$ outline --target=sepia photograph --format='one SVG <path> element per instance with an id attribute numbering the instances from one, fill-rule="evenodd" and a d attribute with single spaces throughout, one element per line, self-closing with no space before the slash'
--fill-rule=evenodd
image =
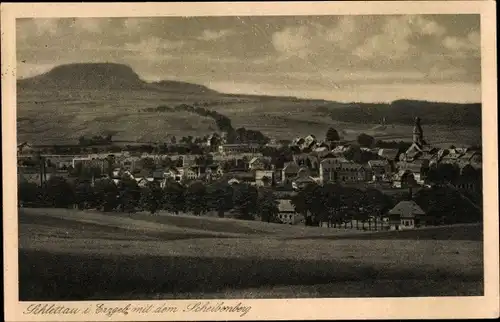
<path id="1" fill-rule="evenodd" d="M 2 169 L 16 178 L 8 186 L 14 199 L 3 199 L 15 211 L 3 220 L 13 220 L 18 231 L 10 231 L 17 277 L 15 302 L 29 302 L 22 313 L 37 319 L 65 318 L 80 311 L 53 303 L 88 301 L 96 317 L 120 319 L 136 313 L 177 314 L 182 313 L 233 313 L 232 319 L 252 316 L 248 300 L 486 297 L 485 226 L 498 224 L 497 183 L 496 143 L 485 148 L 487 139 L 496 140 L 496 96 L 489 98 L 489 110 L 485 110 L 484 70 L 494 78 L 495 65 L 485 70 L 482 11 L 364 12 L 354 15 L 344 11 L 281 14 L 279 9 L 262 14 L 255 10 L 222 14 L 164 14 L 105 16 L 96 9 L 85 16 L 58 14 L 54 4 L 50 15 L 15 17 L 11 36 L 13 69 L 7 66 L 2 45 L 2 84 L 9 73 L 12 104 L 2 103 L 3 122 L 12 124 L 10 145 L 16 144 L 15 163 Z M 498 283 L 498 254 L 493 254 L 496 264 L 493 281 Z M 152 301 L 157 306 L 136 306 L 134 301 Z M 106 301 L 130 301 L 120 309 Z M 485 198 L 486 181 L 493 180 L 489 198 Z M 190 300 L 180 309 L 174 306 L 177 300 Z M 488 94 L 497 94 L 490 80 Z M 485 121 L 495 127 L 485 131 Z"/>

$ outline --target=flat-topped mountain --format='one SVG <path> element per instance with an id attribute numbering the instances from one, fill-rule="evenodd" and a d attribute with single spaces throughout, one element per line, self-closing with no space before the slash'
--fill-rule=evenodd
<path id="1" fill-rule="evenodd" d="M 205 86 L 183 82 L 171 81 L 163 81 L 151 83 L 142 80 L 132 68 L 124 64 L 110 63 L 76 63 L 57 66 L 48 72 L 34 77 L 18 80 L 18 86 L 20 90 L 27 89 L 41 90 L 52 89 L 61 89 L 76 90 L 80 89 L 111 90 L 141 90 L 183 92 L 192 93 L 215 93 L 215 91 L 209 89 Z"/>

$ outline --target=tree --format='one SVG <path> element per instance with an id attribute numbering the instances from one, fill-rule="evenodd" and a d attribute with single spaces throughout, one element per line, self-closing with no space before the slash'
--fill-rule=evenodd
<path id="1" fill-rule="evenodd" d="M 258 191 L 257 206 L 257 210 L 260 215 L 262 221 L 268 222 L 276 222 L 279 211 L 278 204 L 273 192 L 273 191 L 267 188 L 260 188 Z"/>
<path id="2" fill-rule="evenodd" d="M 161 208 L 163 199 L 163 191 L 159 185 L 155 183 L 150 183 L 145 187 L 141 189 L 141 195 L 139 203 L 142 209 L 146 210 L 153 214 Z"/>
<path id="3" fill-rule="evenodd" d="M 19 203 L 23 206 L 33 205 L 37 202 L 39 190 L 39 188 L 36 183 L 26 182 L 20 182 L 18 185 L 18 197 Z"/>
<path id="4" fill-rule="evenodd" d="M 155 160 L 152 158 L 147 157 L 142 159 L 142 166 L 144 169 L 151 170 L 155 170 L 156 168 Z"/>
<path id="5" fill-rule="evenodd" d="M 72 205 L 74 205 L 75 201 L 74 189 L 63 177 L 53 176 L 47 181 L 44 187 L 48 203 L 53 207 L 60 208 L 66 208 Z"/>
<path id="6" fill-rule="evenodd" d="M 75 189 L 76 205 L 77 203 L 79 209 L 85 209 L 89 207 L 90 206 L 95 204 L 95 195 L 94 190 L 90 182 L 86 181 L 80 181 L 75 184 Z"/>
<path id="7" fill-rule="evenodd" d="M 370 148 L 368 147 L 372 147 L 375 141 L 375 139 L 371 136 L 364 133 L 362 133 L 357 137 L 357 141 L 360 146 Z"/>
<path id="8" fill-rule="evenodd" d="M 340 140 L 340 138 L 339 134 L 335 128 L 330 127 L 327 132 L 326 135 L 326 141 L 336 141 Z"/>
<path id="9" fill-rule="evenodd" d="M 440 223 L 448 224 L 465 223 L 480 222 L 482 218 L 482 210 L 473 204 L 458 191 L 450 187 L 442 186 L 434 186 L 427 189 L 422 189 L 416 193 L 414 200 L 435 222 Z"/>
<path id="10" fill-rule="evenodd" d="M 480 173 L 473 167 L 469 164 L 466 164 L 461 170 L 460 177 L 465 180 L 468 181 L 475 182 L 479 182 L 480 177 L 479 176 Z"/>
<path id="11" fill-rule="evenodd" d="M 226 182 L 216 182 L 207 187 L 207 205 L 209 209 L 216 211 L 219 217 L 224 217 L 224 213 L 229 210 L 233 208 L 233 187 Z"/>
<path id="12" fill-rule="evenodd" d="M 141 192 L 139 186 L 135 180 L 125 176 L 120 181 L 118 186 L 119 194 L 119 204 L 123 212 L 127 211 L 129 212 L 133 212 L 139 204 L 139 201 L 141 196 Z"/>
<path id="13" fill-rule="evenodd" d="M 185 193 L 185 198 L 186 210 L 191 211 L 198 216 L 207 210 L 207 193 L 205 185 L 201 181 L 196 181 L 189 185 Z"/>
<path id="14" fill-rule="evenodd" d="M 255 214 L 257 210 L 257 203 L 258 193 L 256 188 L 247 184 L 239 184 L 234 186 L 233 195 L 233 203 L 235 208 L 239 213 L 238 218 L 246 220 L 253 220 Z"/>
<path id="15" fill-rule="evenodd" d="M 161 160 L 161 166 L 164 168 L 172 167 L 174 164 L 173 160 L 169 157 L 167 157 Z"/>
<path id="16" fill-rule="evenodd" d="M 433 183 L 440 184 L 451 183 L 456 181 L 460 174 L 460 170 L 457 165 L 449 164 L 445 164 L 441 163 L 435 167 L 430 168 L 427 174 L 427 180 Z"/>
<path id="17" fill-rule="evenodd" d="M 103 211 L 107 212 L 111 211 L 117 207 L 119 203 L 119 193 L 118 188 L 115 184 L 111 179 L 100 179 L 95 182 L 94 188 L 96 201 L 96 205 Z"/>
<path id="18" fill-rule="evenodd" d="M 185 189 L 182 185 L 172 180 L 168 180 L 165 185 L 163 189 L 164 198 L 163 199 L 164 208 L 169 211 L 173 212 L 177 214 L 185 209 L 185 197 L 184 193 Z"/>
<path id="19" fill-rule="evenodd" d="M 362 192 L 362 196 L 360 201 L 361 205 L 362 211 L 366 216 L 369 220 L 370 217 L 375 219 L 375 229 L 377 229 L 377 221 L 381 220 L 384 213 L 385 213 L 394 205 L 391 198 L 380 191 L 379 189 L 369 188 Z M 371 222 L 369 221 L 369 222 L 371 226 Z"/>
<path id="20" fill-rule="evenodd" d="M 72 175 L 78 177 L 80 181 L 91 180 L 94 178 L 97 178 L 101 176 L 101 169 L 98 167 L 93 166 L 91 167 L 86 167 L 81 163 L 79 163 L 73 171 Z"/>
<path id="21" fill-rule="evenodd" d="M 320 186 L 314 183 L 310 183 L 297 193 L 296 195 L 292 196 L 291 203 L 295 207 L 295 211 L 304 215 L 305 219 L 305 226 L 311 226 L 318 222 L 318 211 L 317 207 L 321 207 L 320 203 L 322 202 L 321 199 L 322 195 Z"/>

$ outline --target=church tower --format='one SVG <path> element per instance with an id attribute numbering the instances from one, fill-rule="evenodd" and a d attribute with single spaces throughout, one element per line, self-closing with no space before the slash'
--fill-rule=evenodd
<path id="1" fill-rule="evenodd" d="M 416 116 L 413 131 L 413 143 L 417 145 L 420 149 L 425 143 L 423 137 L 423 131 L 420 122 L 420 118 Z"/>

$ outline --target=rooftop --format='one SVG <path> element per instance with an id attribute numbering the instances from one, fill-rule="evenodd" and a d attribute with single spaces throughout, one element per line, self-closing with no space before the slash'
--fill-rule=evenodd
<path id="1" fill-rule="evenodd" d="M 425 213 L 421 208 L 421 207 L 416 204 L 413 200 L 409 200 L 405 201 L 402 201 L 397 204 L 394 208 L 389 211 L 389 214 L 403 214 L 421 215 L 425 215 Z"/>

